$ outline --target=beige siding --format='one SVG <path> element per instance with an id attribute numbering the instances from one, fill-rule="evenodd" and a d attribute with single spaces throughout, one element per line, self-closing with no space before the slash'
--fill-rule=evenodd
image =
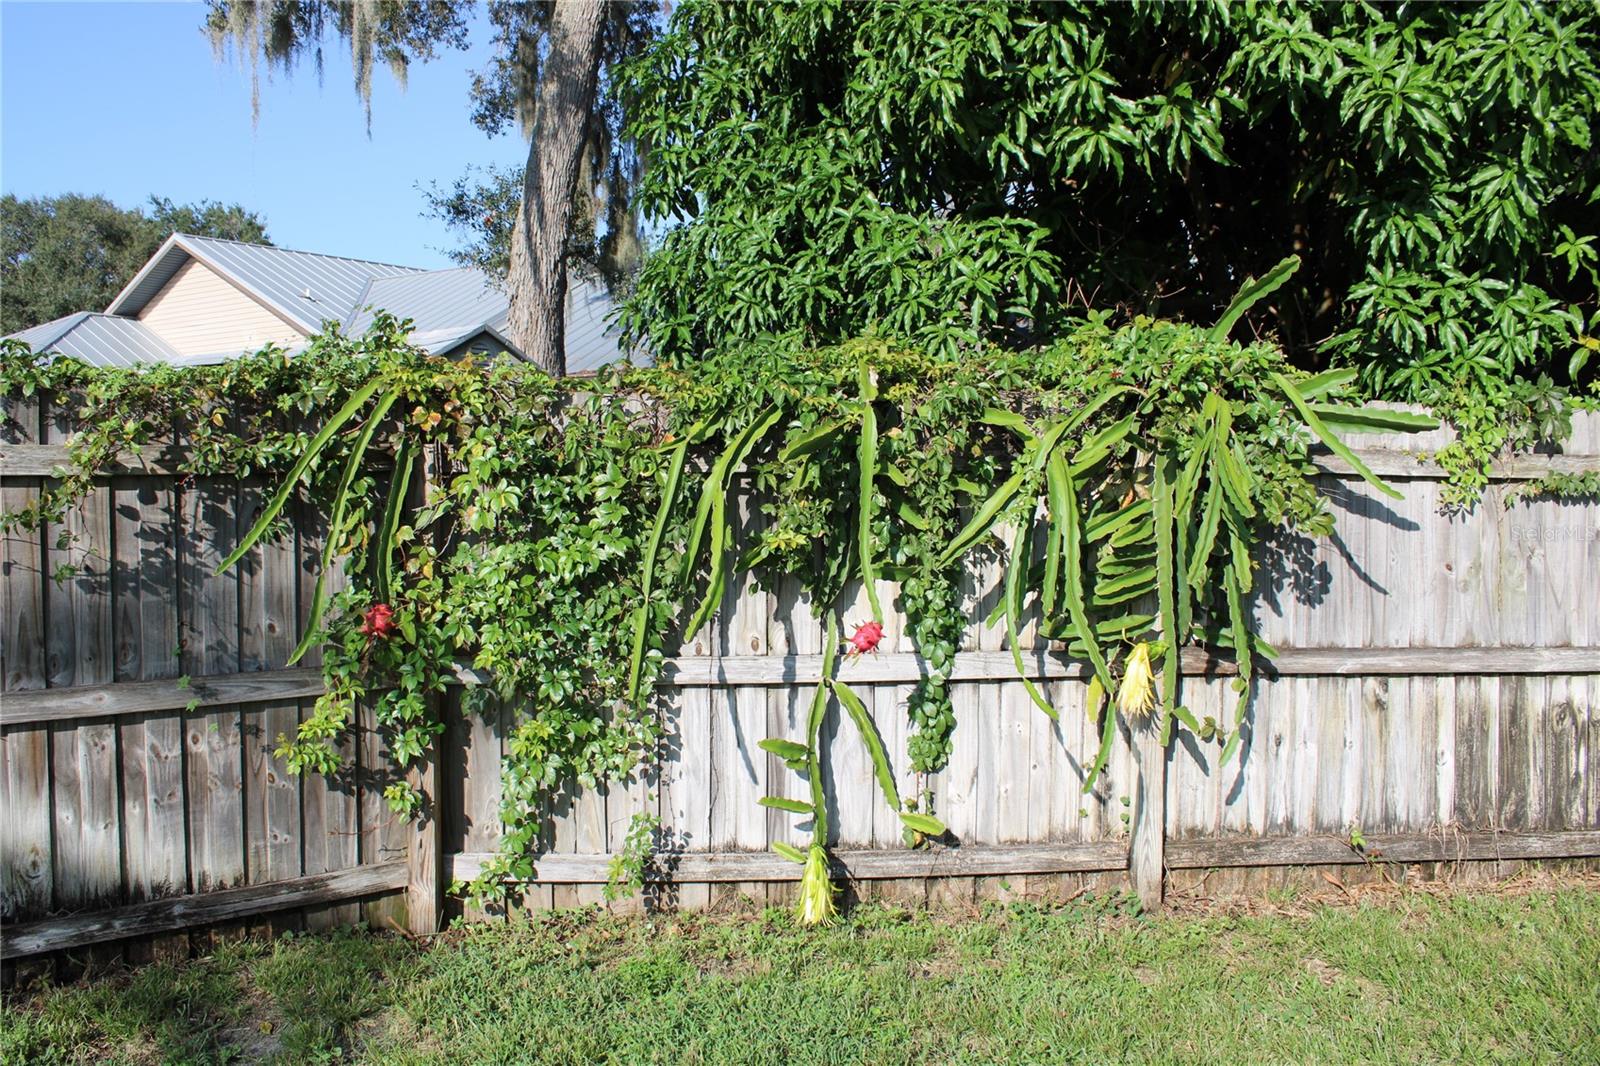
<path id="1" fill-rule="evenodd" d="M 302 339 L 303 334 L 198 261 L 190 260 L 176 273 L 137 317 L 183 356 L 254 350 L 273 342 L 289 344 Z"/>

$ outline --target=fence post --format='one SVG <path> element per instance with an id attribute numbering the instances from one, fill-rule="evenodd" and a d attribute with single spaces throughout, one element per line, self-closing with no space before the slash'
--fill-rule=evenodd
<path id="1" fill-rule="evenodd" d="M 444 873 L 442 848 L 438 761 L 441 748 L 436 741 L 424 754 L 424 760 L 408 771 L 408 782 L 426 797 L 424 807 L 411 824 L 407 850 L 407 883 L 406 896 L 407 928 L 414 936 L 436 933 L 441 923 Z"/>
<path id="2" fill-rule="evenodd" d="M 1167 746 L 1162 743 L 1159 723 L 1153 718 L 1140 725 L 1132 725 L 1130 733 L 1137 769 L 1137 779 L 1133 801 L 1129 858 L 1130 880 L 1143 908 L 1148 911 L 1158 910 L 1163 903 L 1165 866 Z M 1114 707 L 1108 707 L 1105 713 L 1114 713 Z"/>
<path id="3" fill-rule="evenodd" d="M 444 748 L 436 737 L 407 773 L 408 784 L 424 797 L 423 807 L 409 826 L 406 899 L 407 927 L 414 936 L 438 932 L 443 915 L 444 867 L 442 832 L 443 821 L 440 764 Z M 417 478 L 407 503 L 413 508 L 430 502 L 438 480 L 436 446 L 425 445 L 418 459 Z M 435 716 L 441 716 L 447 703 L 436 694 L 428 701 Z"/>

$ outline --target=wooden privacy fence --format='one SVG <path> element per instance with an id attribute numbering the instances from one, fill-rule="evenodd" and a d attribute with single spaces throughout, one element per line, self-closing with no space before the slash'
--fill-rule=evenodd
<path id="1" fill-rule="evenodd" d="M 904 794 L 925 801 L 951 828 L 952 844 L 910 851 L 876 790 L 866 749 L 830 709 L 823 757 L 837 870 L 861 896 L 940 901 L 992 894 L 1062 895 L 1090 882 L 1158 899 L 1164 887 L 1212 893 L 1258 888 L 1283 868 L 1406 863 L 1487 863 L 1600 856 L 1600 506 L 1544 500 L 1504 507 L 1505 495 L 1529 478 L 1600 467 L 1600 418 L 1584 414 L 1563 454 L 1512 456 L 1472 513 L 1440 516 L 1440 473 L 1401 451 L 1437 448 L 1445 435 L 1353 437 L 1369 464 L 1403 488 L 1404 502 L 1382 500 L 1331 457 L 1322 465 L 1337 524 L 1331 538 L 1281 540 L 1264 558 L 1254 612 L 1281 657 L 1257 679 L 1248 737 L 1231 765 L 1217 766 L 1218 747 L 1184 735 L 1164 752 L 1151 732 L 1122 730 L 1107 771 L 1087 796 L 1080 785 L 1099 738 L 1084 713 L 1084 665 L 1040 646 L 1024 657 L 1062 715 L 1052 724 L 1028 700 L 999 632 L 979 625 L 995 601 L 998 573 L 977 565 L 967 580 L 970 625 L 951 686 L 958 722 L 950 765 L 922 781 L 908 771 L 905 703 L 923 667 L 892 609 L 879 654 L 847 662 L 839 672 L 873 709 Z M 332 780 L 289 776 L 270 753 L 322 690 L 317 668 L 284 668 L 305 616 L 321 533 L 308 507 L 294 513 L 291 532 L 219 577 L 213 570 L 263 502 L 263 484 L 178 477 L 171 447 L 156 447 L 107 472 L 61 529 L 5 537 L 0 705 L 0 890 L 5 958 L 242 920 L 318 927 L 364 919 L 431 932 L 446 906 L 445 885 L 472 876 L 497 843 L 500 758 L 512 709 L 458 688 L 444 701 L 448 730 L 416 781 L 434 798 L 429 820 L 410 825 L 387 812 L 383 742 L 364 713 L 346 747 L 348 770 Z M 519 887 L 521 907 L 596 903 L 634 814 L 649 810 L 662 824 L 646 895 L 656 902 L 699 908 L 733 897 L 789 901 L 800 869 L 770 852 L 772 842 L 806 843 L 800 817 L 758 806 L 761 795 L 803 797 L 804 781 L 756 745 L 765 736 L 795 737 L 821 666 L 822 629 L 794 586 L 759 589 L 746 580 L 668 665 L 657 697 L 671 737 L 656 776 L 555 798 L 534 883 Z M 62 461 L 70 424 L 59 411 L 13 402 L 0 455 L 4 509 L 24 505 Z M 1183 700 L 1199 717 L 1229 718 L 1232 670 L 1196 651 L 1185 659 Z M 745 537 L 760 523 L 758 509 L 742 501 Z M 864 594 L 845 620 L 867 617 Z"/>

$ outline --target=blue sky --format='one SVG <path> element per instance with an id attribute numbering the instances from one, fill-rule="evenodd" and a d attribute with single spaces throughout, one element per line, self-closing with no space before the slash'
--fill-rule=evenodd
<path id="1" fill-rule="evenodd" d="M 443 252 L 456 242 L 443 224 L 423 218 L 418 182 L 450 182 L 470 164 L 520 164 L 527 150 L 518 136 L 489 139 L 469 122 L 468 78 L 488 58 L 489 35 L 480 15 L 469 52 L 449 52 L 427 65 L 412 65 L 407 90 L 401 91 L 385 67 L 373 74 L 373 122 L 369 140 L 344 46 L 330 39 L 323 87 L 309 63 L 286 79 L 280 72 L 263 82 L 260 124 L 252 129 L 249 72 L 233 58 L 218 64 L 202 31 L 204 6 L 190 3 L 44 3 L 0 0 L 0 190 L 23 197 L 71 192 L 98 193 L 131 208 L 155 193 L 182 202 L 206 198 L 239 203 L 266 216 L 270 237 L 280 246 L 422 266 L 450 266 Z"/>

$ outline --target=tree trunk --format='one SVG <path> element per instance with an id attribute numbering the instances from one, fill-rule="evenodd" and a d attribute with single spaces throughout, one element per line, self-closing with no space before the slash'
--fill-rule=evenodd
<path id="1" fill-rule="evenodd" d="M 535 364 L 555 376 L 565 374 L 564 315 L 566 292 L 566 242 L 584 142 L 596 92 L 605 0 L 556 0 L 548 28 L 548 52 L 540 73 L 521 207 L 514 228 L 507 281 L 509 296 L 508 338 Z"/>

